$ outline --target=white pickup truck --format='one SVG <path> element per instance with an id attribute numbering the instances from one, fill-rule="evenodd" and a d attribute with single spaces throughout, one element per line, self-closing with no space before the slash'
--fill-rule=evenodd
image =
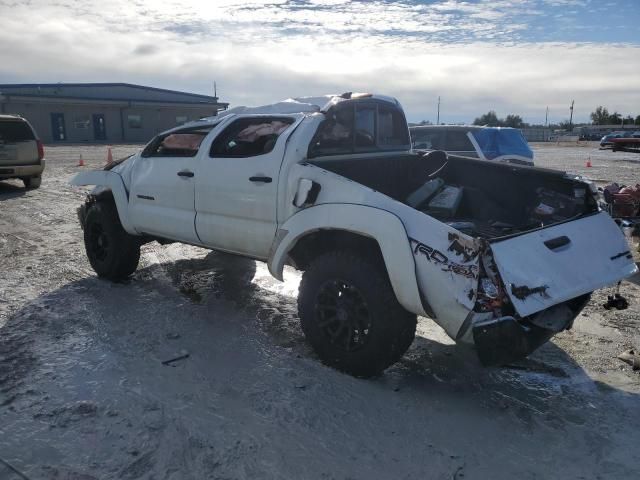
<path id="1" fill-rule="evenodd" d="M 326 97 L 311 108 L 284 103 L 284 108 L 248 110 L 194 122 L 158 135 L 141 152 L 102 170 L 78 174 L 71 182 L 76 185 L 97 185 L 79 211 L 88 258 L 99 276 L 116 281 L 131 275 L 137 268 L 141 244 L 148 241 L 181 242 L 267 261 L 271 274 L 281 280 L 286 263 L 303 271 L 298 300 L 302 331 L 324 363 L 360 377 L 377 375 L 400 358 L 414 339 L 417 315 L 432 317 L 455 341 L 474 345 L 483 364 L 502 364 L 524 357 L 556 333 L 569 328 L 595 289 L 613 284 L 637 271 L 627 244 L 615 221 L 599 210 L 592 185 L 564 172 L 450 156 L 438 150 L 422 156 L 411 152 L 409 134 L 403 110 L 394 98 L 365 94 Z"/>

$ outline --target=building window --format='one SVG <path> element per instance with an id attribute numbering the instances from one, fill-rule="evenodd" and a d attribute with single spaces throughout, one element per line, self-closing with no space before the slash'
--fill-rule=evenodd
<path id="1" fill-rule="evenodd" d="M 80 116 L 76 116 L 74 119 L 74 126 L 76 129 L 85 130 L 89 129 L 90 121 L 89 117 L 87 116 L 82 115 Z"/>
<path id="2" fill-rule="evenodd" d="M 130 128 L 137 129 L 142 128 L 142 119 L 141 115 L 135 115 L 129 114 L 127 117 L 128 123 L 128 127 Z"/>
<path id="3" fill-rule="evenodd" d="M 188 117 L 186 116 L 176 116 L 176 124 L 179 125 L 186 123 L 188 121 Z"/>

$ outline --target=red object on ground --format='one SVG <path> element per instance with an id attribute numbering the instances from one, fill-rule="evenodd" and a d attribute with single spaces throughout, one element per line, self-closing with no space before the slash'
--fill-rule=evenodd
<path id="1" fill-rule="evenodd" d="M 589 158 L 586 163 L 586 167 L 589 168 L 593 167 L 592 166 L 591 160 Z"/>
<path id="2" fill-rule="evenodd" d="M 85 163 L 83 159 L 82 154 L 81 153 L 80 156 L 79 161 L 77 166 L 81 167 L 86 165 L 85 164 Z"/>
<path id="3" fill-rule="evenodd" d="M 108 148 L 107 155 L 107 159 L 106 163 L 112 163 L 113 161 L 112 150 L 110 145 Z"/>

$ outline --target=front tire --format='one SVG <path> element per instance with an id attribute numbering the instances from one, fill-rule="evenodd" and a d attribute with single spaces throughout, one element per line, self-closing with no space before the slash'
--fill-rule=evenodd
<path id="1" fill-rule="evenodd" d="M 299 290 L 298 305 L 302 328 L 306 337 L 323 363 L 354 376 L 366 378 L 378 375 L 402 357 L 414 339 L 416 327 L 416 316 L 408 312 L 398 303 L 385 271 L 373 262 L 350 252 L 330 252 L 316 257 L 303 275 Z"/>
<path id="2" fill-rule="evenodd" d="M 140 242 L 138 237 L 129 234 L 123 229 L 114 203 L 107 201 L 98 201 L 88 206 L 84 226 L 84 240 L 86 253 L 91 265 L 98 276 L 114 281 L 120 281 L 131 275 L 137 268 L 140 255 Z"/>

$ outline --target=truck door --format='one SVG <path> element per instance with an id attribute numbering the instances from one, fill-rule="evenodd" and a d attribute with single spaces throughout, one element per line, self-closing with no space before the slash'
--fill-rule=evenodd
<path id="1" fill-rule="evenodd" d="M 288 138 L 296 123 L 296 116 L 253 115 L 236 117 L 211 142 L 208 155 L 203 154 L 198 157 L 198 168 L 195 184 L 196 228 L 202 243 L 210 247 L 263 259 L 267 257 L 277 226 L 277 198 L 278 178 Z"/>
<path id="2" fill-rule="evenodd" d="M 147 146 L 136 163 L 132 173 L 130 195 L 130 210 L 132 221 L 139 232 L 191 243 L 199 243 L 194 224 L 195 216 L 194 208 L 196 159 L 200 145 L 212 127 L 208 126 L 188 128 L 159 136 Z"/>

